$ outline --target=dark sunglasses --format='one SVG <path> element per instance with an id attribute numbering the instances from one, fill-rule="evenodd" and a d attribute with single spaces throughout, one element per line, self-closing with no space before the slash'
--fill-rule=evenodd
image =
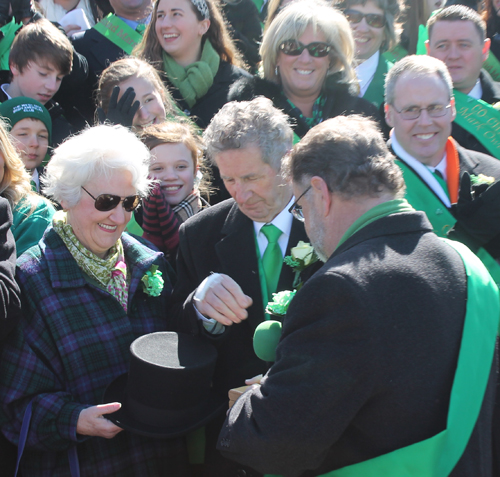
<path id="1" fill-rule="evenodd" d="M 292 56 L 298 56 L 302 53 L 304 49 L 307 49 L 309 53 L 312 57 L 326 57 L 330 52 L 332 47 L 326 43 L 322 42 L 313 42 L 307 45 L 305 45 L 300 42 L 296 40 L 286 40 L 278 47 L 285 55 Z"/>
<path id="2" fill-rule="evenodd" d="M 344 11 L 344 15 L 345 15 L 349 22 L 356 24 L 361 22 L 364 17 L 368 25 L 375 28 L 382 28 L 386 25 L 386 20 L 384 15 L 376 14 L 364 14 L 356 10 L 350 9 Z"/>
<path id="3" fill-rule="evenodd" d="M 122 199 L 120 196 L 108 194 L 101 194 L 96 198 L 88 191 L 82 186 L 82 188 L 95 202 L 95 208 L 99 211 L 105 212 L 110 211 L 117 207 L 120 202 L 123 202 L 123 207 L 127 212 L 131 212 L 137 208 L 140 202 L 141 197 L 137 194 L 126 197 Z"/>

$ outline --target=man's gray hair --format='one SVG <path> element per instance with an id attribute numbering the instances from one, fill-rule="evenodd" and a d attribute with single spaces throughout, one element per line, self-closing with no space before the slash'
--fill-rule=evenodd
<path id="1" fill-rule="evenodd" d="M 216 166 L 215 159 L 216 155 L 227 150 L 238 149 L 254 146 L 259 146 L 263 161 L 271 166 L 274 170 L 279 171 L 281 166 L 281 159 L 291 149 L 293 141 L 293 132 L 286 114 L 274 107 L 269 99 L 262 97 L 258 97 L 251 101 L 235 102 L 227 103 L 213 118 L 210 124 L 205 131 L 204 136 L 208 159 Z"/>
<path id="2" fill-rule="evenodd" d="M 152 185 L 152 181 L 148 178 L 150 157 L 150 153 L 146 146 L 127 128 L 120 126 L 100 125 L 86 129 L 81 133 L 66 140 L 57 148 L 46 169 L 45 177 L 42 177 L 42 182 L 45 186 L 44 192 L 58 202 L 65 201 L 69 208 L 77 205 L 81 197 L 82 191 L 81 187 L 98 178 L 102 177 L 109 178 L 118 171 L 127 171 L 131 173 L 133 186 L 141 196 L 147 196 Z"/>
<path id="3" fill-rule="evenodd" d="M 320 176 L 326 183 L 329 191 L 337 194 L 348 200 L 360 197 L 378 197 L 389 192 L 396 198 L 403 197 L 405 187 L 401 170 L 396 164 L 376 123 L 372 120 L 359 115 L 351 115 L 332 118 L 312 128 L 300 142 L 294 147 L 286 165 L 286 173 L 294 183 L 302 184 L 313 176 Z"/>
<path id="4" fill-rule="evenodd" d="M 395 99 L 395 92 L 396 84 L 399 78 L 404 75 L 415 77 L 427 77 L 436 73 L 444 84 L 449 93 L 449 101 L 453 96 L 453 81 L 445 64 L 440 60 L 436 58 L 424 55 L 410 55 L 397 62 L 389 71 L 385 80 L 385 101 L 387 104 L 394 105 Z"/>

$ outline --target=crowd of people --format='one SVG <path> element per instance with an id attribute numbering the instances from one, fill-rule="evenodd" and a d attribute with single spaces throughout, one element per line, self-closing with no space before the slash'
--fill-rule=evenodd
<path id="1" fill-rule="evenodd" d="M 500 477 L 500 401 L 497 338 L 500 316 L 500 1 L 464 2 L 421 0 L 17 0 L 0 4 L 0 475 L 29 477 L 104 476 L 128 477 L 320 477 L 423 477 Z M 256 351 L 269 346 L 269 361 Z M 278 322 L 278 335 L 265 334 Z M 275 315 L 273 301 L 286 310 Z"/>

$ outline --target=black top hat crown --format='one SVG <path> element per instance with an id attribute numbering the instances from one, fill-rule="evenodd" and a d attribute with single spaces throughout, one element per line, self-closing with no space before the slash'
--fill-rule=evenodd
<path id="1" fill-rule="evenodd" d="M 211 390 L 211 383 L 217 356 L 215 347 L 198 337 L 180 333 L 166 332 L 159 332 L 143 336 L 135 340 L 130 347 L 131 360 L 128 373 L 114 380 L 106 389 L 103 398 L 105 402 L 122 402 L 122 409 L 106 416 L 118 426 L 136 433 L 152 437 L 173 437 L 185 434 L 203 425 L 217 415 L 226 405 L 226 401 L 215 396 Z"/>

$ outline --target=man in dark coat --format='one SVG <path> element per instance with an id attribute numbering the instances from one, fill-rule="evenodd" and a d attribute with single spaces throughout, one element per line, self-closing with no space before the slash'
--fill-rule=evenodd
<path id="1" fill-rule="evenodd" d="M 500 284 L 500 268 L 494 259 L 500 257 L 500 197 L 494 198 L 499 185 L 494 184 L 481 199 L 471 188 L 484 187 L 500 179 L 500 162 L 493 157 L 460 147 L 453 139 L 449 137 L 455 112 L 451 78 L 443 62 L 428 56 L 409 56 L 399 61 L 391 70 L 386 78 L 386 121 L 392 127 L 390 145 L 398 159 L 397 164 L 402 168 L 406 186 L 406 198 L 415 209 L 425 211 L 437 234 L 444 237 L 449 234 L 469 246 L 483 260 L 496 282 Z M 474 213 L 467 212 L 471 206 Z M 465 178 L 464 172 L 471 176 Z"/>
<path id="2" fill-rule="evenodd" d="M 314 127 L 292 151 L 289 168 L 296 200 L 293 211 L 305 220 L 307 234 L 325 265 L 300 288 L 287 311 L 276 361 L 259 384 L 243 394 L 231 409 L 220 435 L 218 448 L 226 456 L 263 472 L 291 477 L 311 477 L 325 474 L 388 477 L 407 475 L 491 476 L 491 436 L 495 373 L 495 330 L 499 310 L 497 289 L 480 261 L 460 243 L 460 253 L 433 233 L 429 221 L 402 199 L 404 188 L 402 176 L 374 123 L 362 117 L 338 117 Z M 476 393 L 470 388 L 459 397 L 451 390 L 465 369 L 456 365 L 459 354 L 466 360 L 461 344 L 464 321 L 471 319 L 466 307 L 471 285 L 463 267 L 474 262 L 472 274 L 486 278 L 487 303 L 492 306 L 486 319 L 491 325 L 479 333 L 487 339 L 489 352 L 480 366 L 484 388 L 473 400 L 476 411 L 460 444 L 445 443 L 446 452 L 434 449 L 440 457 L 437 465 L 424 452 L 414 453 L 399 450 L 426 440 L 446 430 L 441 440 L 466 421 L 464 414 L 447 420 L 449 406 Z M 421 445 L 433 447 L 433 441 Z"/>
<path id="3" fill-rule="evenodd" d="M 257 326 L 265 320 L 264 309 L 273 292 L 292 289 L 294 274 L 292 269 L 283 263 L 283 258 L 301 240 L 307 240 L 303 224 L 293 218 L 288 209 L 293 202 L 291 186 L 280 176 L 281 159 L 292 146 L 292 132 L 285 114 L 273 107 L 271 102 L 263 97 L 250 102 L 228 103 L 216 115 L 204 134 L 208 156 L 216 165 L 232 198 L 197 214 L 181 226 L 177 264 L 178 280 L 172 297 L 184 327 L 189 326 L 190 330 L 211 337 L 218 350 L 218 358 L 213 382 L 214 389 L 226 397 L 229 389 L 244 385 L 246 379 L 267 371 L 268 364 L 258 359 L 253 349 L 253 335 Z M 279 251 L 276 265 L 267 269 L 271 276 L 266 273 L 266 251 Z M 271 247 L 265 231 L 274 226 L 282 233 Z M 212 475 L 227 475 L 221 471 Z"/>
<path id="4" fill-rule="evenodd" d="M 491 118 L 497 121 L 500 119 L 497 112 L 487 106 L 500 102 L 500 84 L 492 79 L 489 73 L 482 67 L 488 56 L 491 42 L 486 36 L 486 25 L 477 12 L 463 5 L 454 5 L 440 11 L 429 19 L 428 25 L 429 37 L 426 46 L 429 55 L 441 60 L 446 64 L 453 81 L 457 110 L 457 118 L 453 124 L 452 133 L 453 138 L 461 145 L 466 148 L 492 155 L 500 160 L 500 148 L 498 144 L 494 147 L 485 142 L 482 136 L 488 136 L 486 125 L 491 123 Z M 485 102 L 480 113 L 474 114 L 481 105 L 477 100 Z M 474 126 L 483 123 L 481 127 Z"/>

